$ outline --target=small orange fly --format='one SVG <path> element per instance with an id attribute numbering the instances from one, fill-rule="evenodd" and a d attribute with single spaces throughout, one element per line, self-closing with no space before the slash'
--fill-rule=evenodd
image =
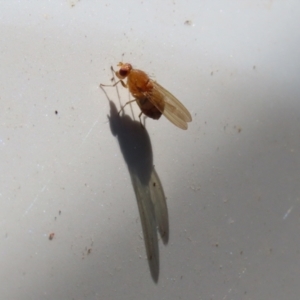
<path id="1" fill-rule="evenodd" d="M 141 115 L 144 114 L 148 117 L 158 120 L 162 114 L 175 125 L 180 128 L 185 130 L 189 127 L 187 123 L 192 121 L 191 115 L 184 105 L 173 95 L 156 82 L 150 79 L 148 75 L 143 71 L 138 69 L 134 69 L 131 64 L 121 62 L 117 65 L 121 68 L 117 72 L 112 69 L 120 80 L 111 86 L 116 86 L 120 81 L 123 87 L 128 88 L 130 92 L 135 99 L 127 102 L 121 109 L 122 110 L 128 104 L 136 101 L 141 110 L 139 118 L 141 122 Z M 123 81 L 127 76 L 127 84 Z M 102 86 L 109 86 L 107 85 L 99 84 Z"/>

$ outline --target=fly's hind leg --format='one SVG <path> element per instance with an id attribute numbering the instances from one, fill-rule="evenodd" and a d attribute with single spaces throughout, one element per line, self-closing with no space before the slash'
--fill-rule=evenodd
<path id="1" fill-rule="evenodd" d="M 145 117 L 144 120 L 144 125 L 142 122 L 141 117 L 143 113 L 144 112 L 140 112 L 139 117 L 141 127 L 145 129 Z"/>

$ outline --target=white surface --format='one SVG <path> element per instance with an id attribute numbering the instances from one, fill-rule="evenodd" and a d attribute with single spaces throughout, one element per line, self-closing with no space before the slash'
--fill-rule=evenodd
<path id="1" fill-rule="evenodd" d="M 166 1 L 55 1 L 10 1 L 0 1 L 0 92 L 1 108 L 0 147 L 1 151 L 0 200 L 1 299 L 298 299 L 300 291 L 298 280 L 300 275 L 299 208 L 300 149 L 299 58 L 299 21 L 300 5 L 298 1 Z M 160 266 L 158 283 L 153 283 L 147 262 L 139 215 L 129 174 L 117 140 L 111 133 L 107 117 L 110 111 L 108 101 L 98 84 L 111 82 L 110 66 L 121 61 L 124 52 L 124 60 L 146 71 L 181 100 L 191 111 L 194 119 L 187 131 L 181 131 L 164 119 L 157 121 L 147 119 L 146 125 L 151 141 L 155 166 L 164 187 L 169 211 L 170 236 L 168 245 L 160 244 Z M 116 91 L 111 89 L 109 95 L 119 107 Z M 123 104 L 129 95 L 120 88 Z M 55 238 L 49 242 L 48 235 L 55 232 Z"/>

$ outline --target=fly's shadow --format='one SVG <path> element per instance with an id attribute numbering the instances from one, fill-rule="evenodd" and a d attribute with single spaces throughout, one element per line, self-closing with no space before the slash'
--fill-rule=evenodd
<path id="1" fill-rule="evenodd" d="M 154 282 L 158 282 L 159 270 L 159 253 L 157 231 L 158 230 L 164 244 L 167 244 L 169 236 L 169 224 L 166 200 L 161 182 L 158 175 L 153 166 L 153 156 L 150 138 L 146 129 L 138 121 L 134 121 L 127 115 L 123 112 L 119 114 L 115 105 L 109 98 L 105 90 L 101 87 L 105 94 L 110 105 L 110 114 L 108 117 L 112 134 L 118 139 L 119 145 L 124 158 L 127 164 L 135 194 L 139 210 L 147 256 L 150 270 Z M 119 93 L 118 96 L 120 102 Z"/>

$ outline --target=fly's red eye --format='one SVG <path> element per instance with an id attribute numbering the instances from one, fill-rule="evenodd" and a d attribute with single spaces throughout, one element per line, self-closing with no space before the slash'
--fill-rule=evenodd
<path id="1" fill-rule="evenodd" d="M 125 77 L 128 75 L 128 70 L 122 69 L 120 69 L 119 72 L 120 76 Z"/>

